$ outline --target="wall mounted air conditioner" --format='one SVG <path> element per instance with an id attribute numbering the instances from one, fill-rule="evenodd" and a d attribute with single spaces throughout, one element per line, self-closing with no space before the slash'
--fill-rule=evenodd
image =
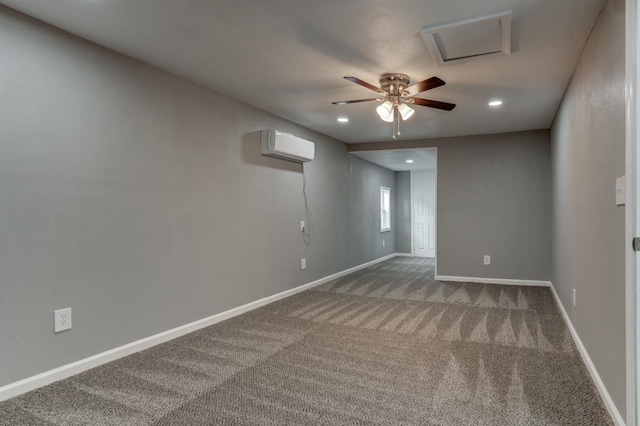
<path id="1" fill-rule="evenodd" d="M 299 163 L 307 162 L 314 159 L 315 147 L 314 143 L 291 134 L 278 131 L 273 129 L 261 130 L 261 154 Z"/>

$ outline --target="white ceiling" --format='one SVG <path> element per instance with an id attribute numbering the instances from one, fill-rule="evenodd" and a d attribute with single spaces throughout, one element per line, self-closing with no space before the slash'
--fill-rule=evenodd
<path id="1" fill-rule="evenodd" d="M 380 74 L 391 72 L 406 73 L 414 83 L 435 75 L 448 84 L 419 96 L 458 104 L 451 113 L 420 106 L 409 121 L 402 123 L 402 139 L 417 139 L 549 128 L 587 37 L 605 0 L 314 0 L 0 0 L 1 3 L 87 39 L 143 61 L 257 107 L 348 143 L 391 140 L 391 124 L 380 121 L 375 112 L 376 103 L 333 106 L 332 101 L 375 97 L 375 93 L 344 80 L 342 76 L 355 76 L 376 85 Z M 511 55 L 438 68 L 419 33 L 420 28 L 509 10 L 513 11 Z M 501 98 L 505 104 L 496 110 L 487 106 L 488 100 Z M 342 125 L 335 120 L 345 115 L 351 122 Z"/>
<path id="2" fill-rule="evenodd" d="M 373 163 L 394 171 L 431 170 L 436 170 L 436 148 L 425 148 L 423 149 L 408 149 L 388 151 L 372 151 L 350 152 L 350 153 Z M 407 160 L 413 160 L 413 163 L 407 163 Z"/>

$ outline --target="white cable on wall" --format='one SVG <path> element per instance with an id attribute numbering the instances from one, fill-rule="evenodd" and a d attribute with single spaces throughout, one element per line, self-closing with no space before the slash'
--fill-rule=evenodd
<path id="1" fill-rule="evenodd" d="M 304 242 L 308 247 L 310 244 L 310 238 L 315 226 L 313 216 L 308 206 L 308 201 L 306 191 L 306 181 L 305 166 L 303 162 L 302 166 L 303 186 L 303 195 L 305 207 L 306 223 L 303 231 L 302 232 L 302 237 Z"/>

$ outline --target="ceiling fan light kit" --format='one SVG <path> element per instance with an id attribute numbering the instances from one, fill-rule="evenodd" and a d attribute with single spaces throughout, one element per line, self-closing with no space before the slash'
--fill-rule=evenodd
<path id="1" fill-rule="evenodd" d="M 376 108 L 376 110 L 381 119 L 388 121 L 388 118 L 392 117 L 393 110 L 394 106 L 389 100 L 386 100 L 380 105 Z"/>
<path id="2" fill-rule="evenodd" d="M 405 121 L 411 117 L 414 114 L 415 110 L 407 105 L 406 103 L 400 103 L 397 108 L 403 120 Z"/>
<path id="3" fill-rule="evenodd" d="M 386 116 L 382 116 L 381 114 L 380 118 L 384 121 L 390 123 L 394 122 L 394 115 L 395 115 L 393 110 L 391 110 L 393 111 Z"/>
<path id="4" fill-rule="evenodd" d="M 346 76 L 345 79 L 378 93 L 383 98 L 375 98 L 333 102 L 334 105 L 342 105 L 372 101 L 383 102 L 375 109 L 382 121 L 393 123 L 393 138 L 400 134 L 399 123 L 400 117 L 404 121 L 408 120 L 416 111 L 407 104 L 419 105 L 449 111 L 455 108 L 455 104 L 414 97 L 420 93 L 445 85 L 444 81 L 437 77 L 432 77 L 426 80 L 410 85 L 410 79 L 407 75 L 398 73 L 388 73 L 379 77 L 379 88 L 356 77 Z"/>

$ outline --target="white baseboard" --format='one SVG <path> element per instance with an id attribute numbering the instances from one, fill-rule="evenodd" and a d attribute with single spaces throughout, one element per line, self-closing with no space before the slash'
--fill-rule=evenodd
<path id="1" fill-rule="evenodd" d="M 475 283 L 508 285 L 529 286 L 538 286 L 547 287 L 551 286 L 551 282 L 549 281 L 530 280 L 510 279 L 490 278 L 470 277 L 447 276 L 443 275 L 437 275 L 433 278 L 438 281 L 468 282 Z"/>
<path id="2" fill-rule="evenodd" d="M 555 300 L 560 310 L 574 340 L 581 356 L 597 388 L 610 415 L 616 426 L 624 426 L 625 423 L 613 401 L 595 367 L 587 351 L 573 325 L 552 283 L 550 287 Z"/>
<path id="3" fill-rule="evenodd" d="M 395 253 L 394 256 L 397 257 L 414 257 L 412 253 Z"/>
<path id="4" fill-rule="evenodd" d="M 90 369 L 149 348 L 225 320 L 234 317 L 276 301 L 293 295 L 332 280 L 356 271 L 397 256 L 396 254 L 391 254 L 342 271 L 268 297 L 263 298 L 191 323 L 144 338 L 89 357 L 4 386 L 0 387 L 0 402 L 69 377 Z"/>

